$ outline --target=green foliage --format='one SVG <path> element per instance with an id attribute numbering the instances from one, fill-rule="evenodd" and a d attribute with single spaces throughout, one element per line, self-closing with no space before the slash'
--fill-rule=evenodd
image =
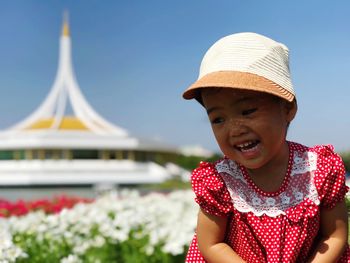
<path id="1" fill-rule="evenodd" d="M 162 191 L 166 191 L 166 192 L 174 190 L 185 189 L 190 189 L 191 187 L 190 182 L 185 182 L 180 178 L 176 177 L 171 179 L 165 181 L 165 182 L 154 184 L 148 184 L 136 186 L 136 188 L 142 191 L 142 190 L 151 191 L 149 190 Z"/>
<path id="2" fill-rule="evenodd" d="M 190 171 L 194 169 L 198 166 L 201 161 L 213 162 L 223 157 L 219 154 L 215 154 L 209 158 L 195 156 L 191 156 L 179 155 L 177 159 L 176 164 Z"/>
<path id="3" fill-rule="evenodd" d="M 350 172 L 350 152 L 345 152 L 340 154 L 342 158 L 345 165 L 345 168 L 347 172 Z"/>
<path id="4" fill-rule="evenodd" d="M 345 198 L 346 205 L 348 213 L 350 213 L 350 199 L 349 198 Z"/>
<path id="5" fill-rule="evenodd" d="M 19 246 L 23 250 L 25 251 L 28 257 L 15 260 L 18 263 L 25 263 L 29 262 L 34 263 L 49 262 L 60 262 L 60 259 L 65 257 L 69 255 L 71 251 L 71 247 L 65 242 L 62 242 L 62 240 L 57 241 L 53 239 L 48 237 L 41 240 L 38 240 L 36 235 L 27 233 L 22 233 L 20 234 L 16 234 L 13 239 L 15 244 Z"/>
<path id="6" fill-rule="evenodd" d="M 135 231 L 130 233 L 129 237 L 126 241 L 119 243 L 114 243 L 108 240 L 100 246 L 96 247 L 91 247 L 78 257 L 83 263 L 107 263 L 111 262 L 126 263 L 171 263 L 184 262 L 185 258 L 185 252 L 183 254 L 174 256 L 161 250 L 161 243 L 153 247 L 151 253 L 146 253 L 146 249 L 149 243 L 149 237 L 147 236 L 136 238 L 134 237 Z M 55 241 L 55 239 L 49 237 L 42 240 L 38 240 L 35 235 L 29 234 L 15 234 L 14 239 L 15 243 L 27 253 L 28 257 L 19 259 L 15 262 L 22 263 L 48 263 L 59 263 L 61 259 L 73 254 L 74 254 L 72 245 L 70 245 L 62 239 Z M 186 247 L 184 251 L 187 251 Z"/>

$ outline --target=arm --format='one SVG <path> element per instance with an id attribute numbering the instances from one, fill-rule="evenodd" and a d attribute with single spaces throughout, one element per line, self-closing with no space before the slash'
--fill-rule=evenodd
<path id="1" fill-rule="evenodd" d="M 198 215 L 197 229 L 197 233 L 198 247 L 201 253 L 208 263 L 242 263 L 244 262 L 232 249 L 228 244 L 224 243 L 224 240 L 227 223 L 227 218 L 211 215 L 201 209 Z"/>
<path id="2" fill-rule="evenodd" d="M 339 259 L 343 252 L 346 246 L 348 237 L 348 224 L 347 211 L 345 201 L 340 202 L 334 208 L 330 209 L 321 208 L 321 224 L 320 228 L 321 234 L 321 239 L 318 244 L 313 254 L 308 262 L 312 263 L 325 262 L 335 262 Z"/>

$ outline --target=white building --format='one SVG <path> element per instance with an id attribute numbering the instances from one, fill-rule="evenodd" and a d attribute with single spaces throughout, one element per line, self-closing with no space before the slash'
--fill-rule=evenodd
<path id="1" fill-rule="evenodd" d="M 164 181 L 170 174 L 161 164 L 167 162 L 177 154 L 177 149 L 165 145 L 158 142 L 131 137 L 126 130 L 111 123 L 104 119 L 92 108 L 84 97 L 79 87 L 74 74 L 71 57 L 71 42 L 68 21 L 65 19 L 61 36 L 58 69 L 52 88 L 44 101 L 35 111 L 22 121 L 6 130 L 0 132 L 0 185 L 65 185 L 110 183 L 117 184 L 152 183 Z M 70 104 L 73 114 L 67 115 L 68 104 Z"/>

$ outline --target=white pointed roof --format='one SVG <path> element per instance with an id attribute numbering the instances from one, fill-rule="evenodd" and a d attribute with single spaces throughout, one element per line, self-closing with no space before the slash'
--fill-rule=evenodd
<path id="1" fill-rule="evenodd" d="M 62 34 L 60 40 L 60 49 L 57 75 L 50 91 L 43 103 L 29 116 L 25 119 L 9 129 L 16 130 L 28 130 L 47 129 L 54 130 L 65 129 L 75 130 L 88 130 L 97 134 L 112 134 L 122 136 L 127 136 L 127 132 L 123 129 L 112 124 L 99 115 L 89 104 L 82 93 L 76 80 L 72 64 L 71 53 L 71 41 L 69 31 L 69 27 L 67 19 L 64 20 Z M 69 102 L 73 110 L 73 116 L 66 116 L 65 113 Z"/>

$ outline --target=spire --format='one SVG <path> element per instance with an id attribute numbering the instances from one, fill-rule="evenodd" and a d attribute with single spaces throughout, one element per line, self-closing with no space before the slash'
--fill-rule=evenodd
<path id="1" fill-rule="evenodd" d="M 68 37 L 70 36 L 69 25 L 68 12 L 69 11 L 65 10 L 63 16 L 63 23 L 62 32 L 62 36 L 66 36 Z"/>
<path id="2" fill-rule="evenodd" d="M 99 115 L 89 104 L 82 93 L 76 80 L 71 59 L 71 40 L 69 36 L 68 18 L 68 14 L 65 10 L 64 16 L 62 37 L 60 39 L 60 43 L 59 60 L 57 74 L 51 89 L 45 100 L 42 103 L 33 113 L 21 122 L 10 128 L 13 130 L 27 130 L 36 127 L 46 128 L 50 130 L 59 130 L 67 120 L 67 116 L 65 115 L 67 103 L 70 103 L 74 114 L 74 125 L 81 130 L 82 128 L 98 134 L 110 134 L 122 136 L 128 136 L 127 132 L 123 129 L 109 122 Z"/>

